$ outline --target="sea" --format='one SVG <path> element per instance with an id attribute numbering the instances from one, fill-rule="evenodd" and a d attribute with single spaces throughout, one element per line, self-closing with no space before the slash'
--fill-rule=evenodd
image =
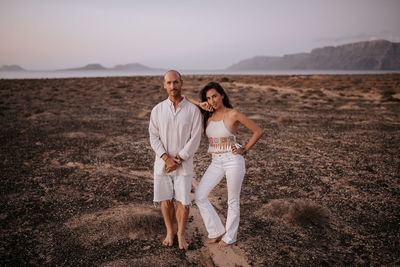
<path id="1" fill-rule="evenodd" d="M 123 76 L 121 77 L 132 76 L 161 76 L 166 72 L 162 70 L 156 71 L 134 72 L 125 71 L 105 70 L 83 70 L 81 71 L 0 71 L 0 79 L 43 79 L 66 78 L 103 77 L 116 77 Z M 179 72 L 183 75 L 319 75 L 328 74 L 332 75 L 347 74 L 387 74 L 392 73 L 399 74 L 400 70 L 387 71 L 365 70 L 289 70 L 280 70 L 274 71 L 270 70 L 260 71 L 240 71 L 218 70 L 183 70 Z"/>

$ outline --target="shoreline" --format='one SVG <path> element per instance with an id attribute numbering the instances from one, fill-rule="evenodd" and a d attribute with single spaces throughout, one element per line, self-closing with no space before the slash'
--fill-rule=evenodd
<path id="1" fill-rule="evenodd" d="M 23 80 L 30 79 L 50 79 L 73 78 L 88 78 L 127 77 L 137 77 L 160 76 L 164 75 L 164 72 L 140 72 L 134 73 L 126 71 L 119 72 L 117 71 L 29 71 L 13 72 L 0 72 L 0 79 L 7 80 L 19 79 Z M 233 71 L 210 71 L 206 70 L 192 71 L 183 70 L 180 74 L 185 75 L 224 75 L 241 76 L 245 75 L 256 76 L 282 76 L 305 75 L 373 75 L 396 74 L 400 74 L 400 70 L 383 70 L 379 71 L 371 70 L 308 70 L 276 71 L 239 71 L 241 72 Z"/>

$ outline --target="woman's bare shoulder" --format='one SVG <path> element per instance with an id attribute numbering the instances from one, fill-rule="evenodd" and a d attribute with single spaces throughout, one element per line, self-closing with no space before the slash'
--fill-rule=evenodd
<path id="1" fill-rule="evenodd" d="M 239 110 L 234 108 L 229 108 L 231 109 L 227 109 L 229 116 L 233 118 L 235 117 L 236 118 L 241 115 L 243 115 Z"/>

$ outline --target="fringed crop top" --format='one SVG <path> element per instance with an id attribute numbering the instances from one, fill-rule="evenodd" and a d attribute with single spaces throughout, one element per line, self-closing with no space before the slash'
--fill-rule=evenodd
<path id="1" fill-rule="evenodd" d="M 222 118 L 222 120 L 218 121 L 212 121 L 212 119 L 206 129 L 206 134 L 208 138 L 209 142 L 208 154 L 209 153 L 220 153 L 231 152 L 232 150 L 231 146 L 232 144 L 236 144 L 236 136 L 234 135 L 227 129 Z"/>

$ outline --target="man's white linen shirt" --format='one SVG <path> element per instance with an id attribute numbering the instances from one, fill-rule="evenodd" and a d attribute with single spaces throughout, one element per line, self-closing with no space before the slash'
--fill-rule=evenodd
<path id="1" fill-rule="evenodd" d="M 152 109 L 149 126 L 150 144 L 156 155 L 154 166 L 154 174 L 161 175 L 173 174 L 180 175 L 193 175 L 193 157 L 199 146 L 201 138 L 202 126 L 202 117 L 199 109 L 185 98 L 179 103 L 176 111 L 173 102 L 168 98 L 158 104 Z M 165 163 L 161 156 L 165 153 L 172 157 L 179 155 L 183 160 L 182 165 L 171 173 L 166 173 L 165 168 Z"/>

